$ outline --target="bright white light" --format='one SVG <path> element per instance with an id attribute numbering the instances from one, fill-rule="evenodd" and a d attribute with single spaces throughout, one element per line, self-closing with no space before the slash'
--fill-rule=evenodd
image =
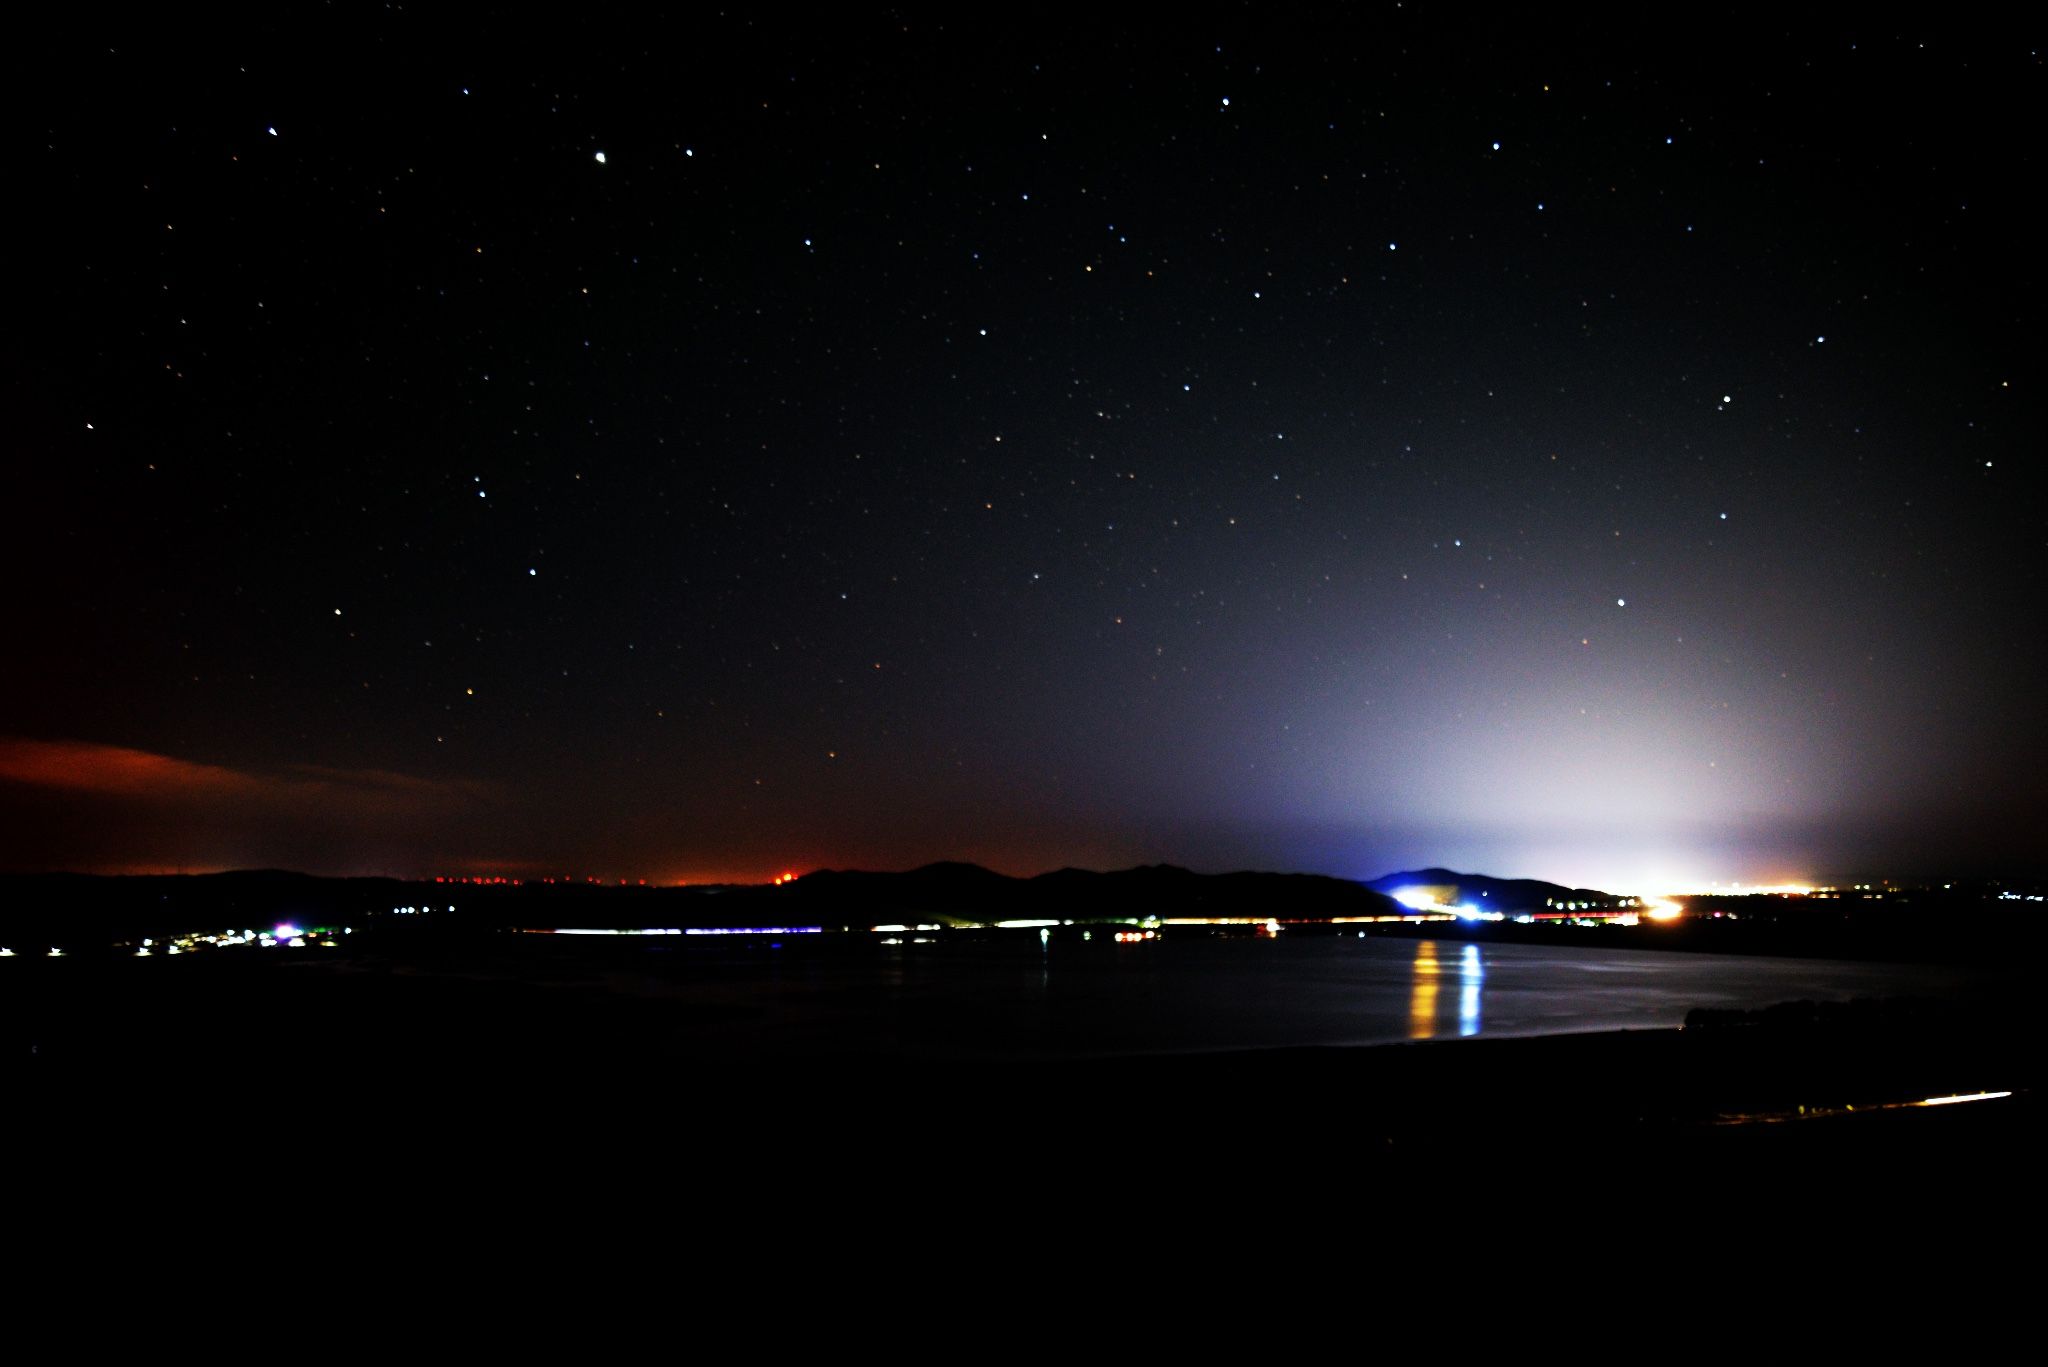
<path id="1" fill-rule="evenodd" d="M 607 159 L 605 154 L 602 150 L 595 152 L 595 161 L 599 164 L 606 164 Z"/>
<path id="2" fill-rule="evenodd" d="M 2009 1091 L 1995 1091 L 1970 1094 L 1960 1094 L 1928 1098 L 1916 1104 L 1923 1106 L 1937 1106 L 1992 1099 L 2008 1098 L 2013 1094 Z"/>

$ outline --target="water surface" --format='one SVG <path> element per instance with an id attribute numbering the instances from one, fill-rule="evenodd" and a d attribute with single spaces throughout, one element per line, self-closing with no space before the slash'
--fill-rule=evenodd
<path id="1" fill-rule="evenodd" d="M 847 1052 L 939 1057 L 1050 1057 L 1397 1043 L 1410 1040 L 1516 1036 L 1679 1026 L 1692 1008 L 1760 1008 L 1784 1001 L 1900 997 L 1959 1000 L 2007 989 L 1995 973 L 1961 967 L 1435 940 L 1317 937 L 1258 939 L 1177 935 L 1144 944 L 1039 943 L 1022 935 L 990 939 L 938 936 L 932 942 L 812 954 L 750 948 L 714 956 L 676 955 L 656 977 L 630 971 L 608 974 L 613 990 L 685 1000 L 703 1009 L 676 1046 L 730 1057 Z"/>

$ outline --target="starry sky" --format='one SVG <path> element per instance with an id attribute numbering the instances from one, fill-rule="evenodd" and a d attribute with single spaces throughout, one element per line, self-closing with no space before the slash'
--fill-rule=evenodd
<path id="1" fill-rule="evenodd" d="M 792 12 L 566 18 L 544 30 L 351 3 L 261 21 L 44 21 L 7 56 L 10 272 L 5 364 L 8 648 L 0 658 L 0 867 L 589 875 L 695 881 L 968 858 L 1010 873 L 1155 862 L 1372 875 L 1428 863 L 1646 892 L 1733 881 L 2039 871 L 2043 864 L 2043 553 L 2038 34 L 2001 20 L 1698 18 L 1695 32 L 1393 5 L 1193 12 L 1168 25 L 1089 14 L 961 22 L 957 6 L 798 22 Z"/>

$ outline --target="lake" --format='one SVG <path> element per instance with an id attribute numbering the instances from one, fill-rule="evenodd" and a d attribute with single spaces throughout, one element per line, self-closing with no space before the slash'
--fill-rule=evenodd
<path id="1" fill-rule="evenodd" d="M 1758 1008 L 1786 1001 L 1908 996 L 1959 1001 L 2008 990 L 2004 975 L 1980 968 L 1423 939 L 1174 935 L 1140 944 L 1057 942 L 1045 946 L 1025 933 L 990 937 L 941 934 L 924 943 L 878 946 L 757 943 L 617 958 L 587 968 L 612 993 L 664 1000 L 685 1008 L 669 1019 L 671 1048 L 732 1059 L 843 1053 L 930 1057 L 1065 1057 L 1395 1043 L 1412 1041 L 1678 1027 L 1692 1008 Z"/>

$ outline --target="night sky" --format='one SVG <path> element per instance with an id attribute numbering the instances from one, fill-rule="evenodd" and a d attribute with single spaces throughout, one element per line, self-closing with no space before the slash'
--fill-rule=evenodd
<path id="1" fill-rule="evenodd" d="M 120 871 L 275 866 L 327 873 L 589 875 L 691 881 L 968 858 L 1011 873 L 1160 861 L 1368 876 L 1428 863 L 1646 892 L 1728 881 L 2038 872 L 2044 864 L 2041 156 L 2044 63 L 2033 31 L 1878 17 L 1795 30 L 1771 10 L 1672 30 L 1423 7 L 1129 23 L 1084 11 L 981 28 L 946 10 L 839 19 L 558 15 L 537 29 L 339 4 L 268 22 L 44 23 L 6 57 L 10 288 L 4 344 L 7 649 L 0 656 L 0 867 Z"/>

